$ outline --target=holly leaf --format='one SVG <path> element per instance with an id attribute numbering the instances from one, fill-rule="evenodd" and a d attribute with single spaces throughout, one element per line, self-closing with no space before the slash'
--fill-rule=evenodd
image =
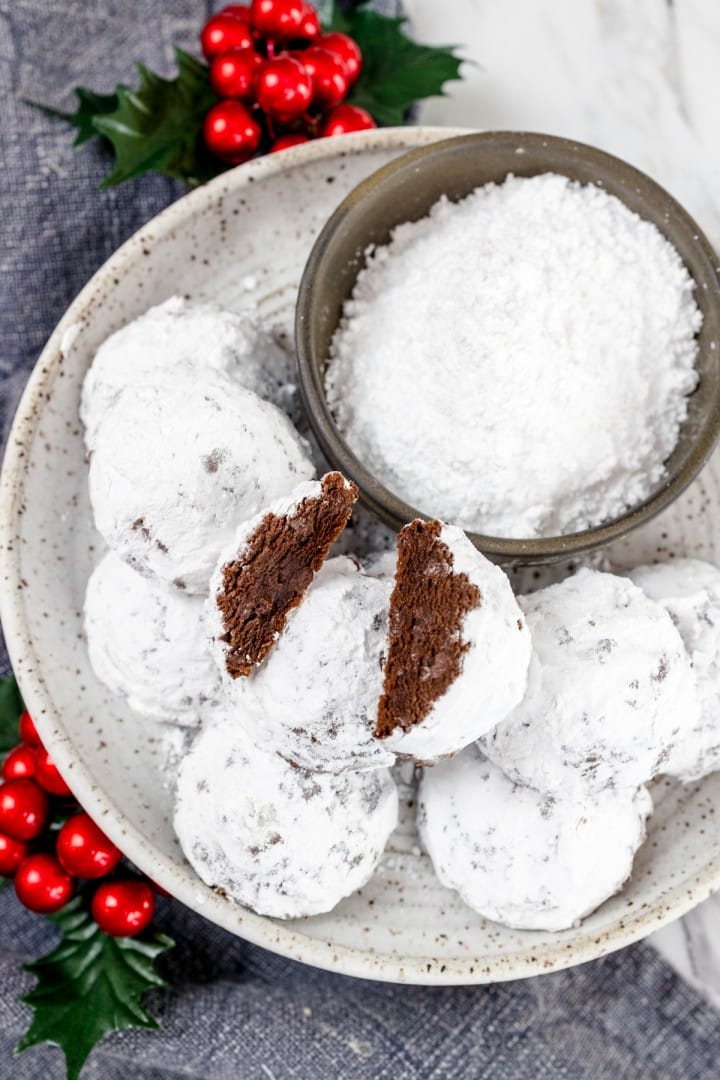
<path id="1" fill-rule="evenodd" d="M 367 110 L 378 123 L 386 125 L 403 125 L 408 108 L 417 101 L 432 96 L 442 95 L 444 84 L 448 81 L 460 78 L 461 59 L 454 54 L 455 47 L 437 47 L 418 44 L 409 38 L 403 30 L 407 20 L 402 17 L 394 18 L 381 15 L 363 6 L 344 10 L 335 5 L 330 28 L 347 34 L 354 38 L 363 53 L 363 69 L 347 100 Z"/>
<path id="2" fill-rule="evenodd" d="M 78 146 L 97 136 L 98 132 L 94 125 L 97 117 L 113 112 L 118 107 L 118 91 L 107 94 L 101 94 L 84 87 L 77 87 L 74 92 L 78 100 L 78 106 L 74 113 L 66 115 L 66 119 L 78 129 L 73 145 Z"/>
<path id="3" fill-rule="evenodd" d="M 113 186 L 152 170 L 180 179 L 194 187 L 225 169 L 221 163 L 215 163 L 201 148 L 202 124 L 205 114 L 218 100 L 210 85 L 208 67 L 179 48 L 175 48 L 179 74 L 174 79 L 165 79 L 139 63 L 140 85 L 136 91 L 123 86 L 117 87 L 117 107 L 101 115 L 95 115 L 92 122 L 95 132 L 109 139 L 115 151 L 116 165 L 100 186 L 105 188 Z"/>
<path id="4" fill-rule="evenodd" d="M 15 677 L 11 676 L 0 679 L 0 758 L 20 742 L 19 729 L 19 719 L 24 707 L 22 699 Z"/>
<path id="5" fill-rule="evenodd" d="M 47 956 L 25 966 L 26 970 L 37 977 L 37 985 L 21 999 L 32 1007 L 34 1014 L 30 1027 L 15 1049 L 16 1055 L 30 1046 L 46 1043 L 58 1046 L 64 1052 L 68 1080 L 78 1080 L 83 1066 L 94 1046 L 111 1032 L 132 1027 L 156 1029 L 159 1023 L 142 1006 L 142 998 L 147 990 L 166 984 L 155 968 L 155 959 L 175 944 L 167 936 L 157 933 L 131 938 L 113 938 L 102 932 L 92 919 L 83 898 L 78 896 L 53 918 L 62 930 L 62 941 Z"/>
<path id="6" fill-rule="evenodd" d="M 32 101 L 26 103 L 48 115 L 65 121 L 73 125 L 78 130 L 73 145 L 78 146 L 99 135 L 93 124 L 96 117 L 111 112 L 117 108 L 118 102 L 117 92 L 106 94 L 99 94 L 87 88 L 78 86 L 74 91 L 79 104 L 74 112 L 67 112 L 56 109 L 44 104 Z"/>

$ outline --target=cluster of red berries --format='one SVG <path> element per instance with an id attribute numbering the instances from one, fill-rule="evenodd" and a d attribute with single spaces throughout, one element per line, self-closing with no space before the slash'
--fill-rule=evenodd
<path id="1" fill-rule="evenodd" d="M 74 894 L 78 879 L 88 880 L 100 878 L 112 873 L 122 858 L 122 853 L 72 799 L 72 794 L 41 742 L 29 713 L 25 710 L 20 719 L 21 743 L 8 754 L 2 765 L 0 789 L 0 876 L 14 879 L 17 898 L 30 910 L 46 914 L 57 911 L 67 904 Z M 145 928 L 153 917 L 155 905 L 153 888 L 144 880 L 113 878 L 96 888 L 91 903 L 92 916 L 102 931 L 113 936 L 133 936 Z M 65 819 L 58 830 L 56 823 L 58 818 Z"/>
<path id="2" fill-rule="evenodd" d="M 304 0 L 254 0 L 248 5 L 231 4 L 209 19 L 201 33 L 202 50 L 210 65 L 210 78 L 213 89 L 222 100 L 208 112 L 203 126 L 205 144 L 214 155 L 230 164 L 239 164 L 253 157 L 263 142 L 271 153 L 320 137 L 333 136 L 376 127 L 375 121 L 366 110 L 343 102 L 362 65 L 362 53 L 353 38 L 338 32 L 322 34 L 316 11 Z"/>

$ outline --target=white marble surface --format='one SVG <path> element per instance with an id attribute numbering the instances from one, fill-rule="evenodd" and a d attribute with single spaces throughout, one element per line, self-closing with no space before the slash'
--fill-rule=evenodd
<path id="1" fill-rule="evenodd" d="M 452 0 L 404 0 L 419 40 L 436 44 L 458 44 L 467 60 L 463 82 L 449 85 L 447 96 L 427 102 L 422 115 L 423 122 L 473 127 L 539 131 L 578 138 L 618 155 L 650 174 L 680 200 L 696 218 L 716 248 L 720 248 L 720 129 L 717 118 L 720 99 L 720 1 L 716 0 Z M 653 935 L 651 943 L 720 1010 L 720 893 L 676 923 Z"/>

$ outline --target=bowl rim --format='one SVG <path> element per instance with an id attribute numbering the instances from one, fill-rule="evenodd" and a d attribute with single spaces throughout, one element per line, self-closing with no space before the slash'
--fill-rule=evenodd
<path id="1" fill-rule="evenodd" d="M 60 319 L 34 367 L 20 401 L 8 438 L 0 481 L 0 613 L 12 666 L 42 739 L 79 802 L 134 864 L 184 905 L 229 932 L 284 957 L 350 976 L 413 985 L 464 985 L 500 982 L 556 971 L 597 958 L 635 942 L 687 912 L 720 887 L 720 857 L 712 859 L 690 877 L 672 884 L 656 905 L 620 914 L 607 929 L 586 930 L 580 939 L 568 944 L 558 935 L 540 935 L 536 948 L 505 956 L 460 958 L 441 962 L 433 956 L 393 956 L 304 935 L 295 924 L 272 920 L 225 900 L 207 888 L 193 873 L 164 854 L 127 818 L 121 805 L 103 789 L 84 760 L 77 756 L 42 670 L 42 660 L 31 641 L 21 581 L 21 545 L 16 542 L 23 510 L 21 496 L 27 459 L 41 419 L 43 401 L 58 374 L 62 336 L 93 304 L 94 291 L 142 257 L 142 249 L 192 220 L 193 215 L 225 194 L 304 163 L 337 154 L 331 140 L 319 140 L 240 166 L 177 200 L 133 234 L 93 275 Z M 343 152 L 349 154 L 447 135 L 448 128 L 418 127 L 367 131 L 344 136 Z"/>
<path id="2" fill-rule="evenodd" d="M 348 217 L 375 200 L 376 195 L 403 174 L 417 173 L 429 158 L 441 156 L 466 146 L 480 149 L 503 142 L 517 142 L 541 151 L 549 146 L 599 166 L 601 173 L 609 170 L 656 196 L 666 215 L 680 221 L 691 236 L 709 279 L 714 282 L 713 299 L 720 312 L 720 274 L 713 248 L 697 222 L 669 192 L 647 174 L 614 155 L 577 140 L 535 132 L 496 130 L 458 134 L 411 150 L 383 166 L 359 183 L 343 200 L 328 219 L 315 241 L 302 276 L 296 305 L 295 336 L 299 388 L 313 432 L 329 461 L 358 485 L 362 502 L 387 524 L 397 529 L 415 518 L 428 519 L 432 516 L 391 492 L 352 450 L 336 424 L 326 397 L 321 374 L 326 358 L 316 365 L 313 347 L 312 323 L 318 292 L 314 284 L 328 253 L 342 236 Z M 588 529 L 559 536 L 531 538 L 507 538 L 465 530 L 476 547 L 488 557 L 507 565 L 533 565 L 571 559 L 606 546 L 658 515 L 690 485 L 709 459 L 720 437 L 720 395 L 715 401 L 683 467 L 650 497 L 617 517 Z M 549 171 L 562 172 L 555 162 Z"/>

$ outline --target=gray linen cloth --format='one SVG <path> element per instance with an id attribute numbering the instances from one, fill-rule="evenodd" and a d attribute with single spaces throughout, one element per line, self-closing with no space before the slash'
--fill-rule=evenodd
<path id="1" fill-rule="evenodd" d="M 377 984 L 313 970 L 237 940 L 169 901 L 162 902 L 158 923 L 179 942 L 162 964 L 171 988 L 153 994 L 152 1007 L 163 1023 L 160 1032 L 127 1032 L 110 1037 L 91 1057 L 84 1076 L 106 1080 L 149 1080 L 177 1076 L 217 1080 L 236 1078 L 330 1080 L 341 1077 L 442 1080 L 489 1077 L 495 1080 L 540 1080 L 545 1077 L 595 1080 L 665 1076 L 678 1080 L 718 1076 L 720 1018 L 643 945 L 571 971 L 510 984 L 472 988 L 418 988 Z M 107 162 L 98 148 L 71 151 L 68 131 L 22 104 L 25 97 L 72 108 L 71 89 L 78 82 L 103 91 L 131 77 L 131 62 L 138 57 L 157 70 L 172 71 L 172 43 L 194 48 L 197 30 L 210 5 L 182 0 L 13 0 L 1 0 L 0 9 L 1 162 L 0 207 L 0 435 L 4 438 L 28 372 L 57 320 L 93 271 L 135 230 L 182 192 L 176 184 L 152 177 L 102 194 L 96 188 Z M 16 1000 L 33 982 L 18 966 L 50 949 L 55 933 L 47 920 L 22 911 L 9 887 L 0 892 L 0 1080 L 62 1077 L 59 1050 L 35 1047 L 13 1062 L 10 1051 L 28 1024 L 30 1011 Z"/>

